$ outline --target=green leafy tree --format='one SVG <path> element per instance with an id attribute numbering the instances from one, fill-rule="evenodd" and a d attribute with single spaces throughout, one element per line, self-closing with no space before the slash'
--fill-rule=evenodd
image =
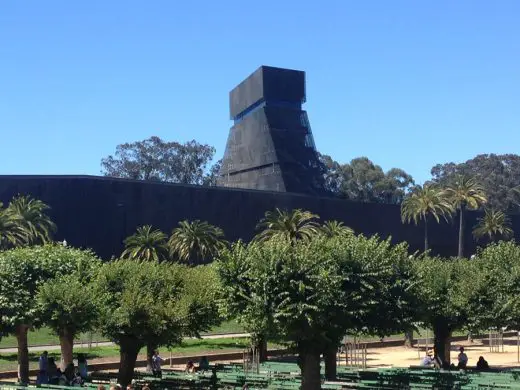
<path id="1" fill-rule="evenodd" d="M 343 198 L 364 202 L 372 202 L 396 204 L 400 204 L 406 194 L 411 190 L 414 185 L 414 179 L 402 169 L 393 168 L 386 172 L 378 165 L 375 164 L 366 157 L 355 158 L 346 164 L 340 164 L 327 155 L 321 155 L 320 159 L 325 168 L 325 185 L 327 190 Z"/>
<path id="2" fill-rule="evenodd" d="M 222 229 L 203 221 L 197 220 L 190 222 L 185 220 L 180 222 L 178 227 L 173 230 L 168 242 L 169 249 L 172 256 L 182 262 L 188 263 L 195 265 L 206 263 L 214 259 L 222 249 L 226 246 L 226 242 L 224 238 L 224 233 Z"/>
<path id="3" fill-rule="evenodd" d="M 101 263 L 94 255 L 86 252 L 83 265 L 76 272 L 53 279 L 40 286 L 36 298 L 39 310 L 42 314 L 44 323 L 59 337 L 60 343 L 63 369 L 73 361 L 73 347 L 75 337 L 82 333 L 92 330 L 97 323 L 99 312 L 99 306 L 97 302 L 97 298 L 90 280 L 95 274 L 95 270 L 100 267 Z"/>
<path id="4" fill-rule="evenodd" d="M 320 354 L 330 348 L 336 349 L 341 338 L 348 332 L 386 333 L 409 324 L 408 311 L 400 309 L 406 305 L 405 293 L 406 279 L 395 271 L 408 256 L 405 245 L 393 250 L 388 242 L 380 242 L 378 238 L 368 239 L 352 235 L 348 237 L 317 237 L 312 240 L 299 240 L 291 242 L 282 236 L 263 242 L 253 242 L 247 245 L 240 242 L 224 252 L 218 265 L 222 288 L 221 299 L 227 313 L 234 316 L 247 330 L 266 335 L 294 347 L 297 353 L 302 374 L 302 389 L 320 389 Z"/>
<path id="5" fill-rule="evenodd" d="M 309 240 L 319 234 L 325 232 L 318 223 L 319 216 L 307 211 L 298 209 L 290 211 L 285 211 L 277 208 L 273 211 L 267 211 L 256 227 L 259 232 L 254 238 L 254 241 L 263 242 L 272 239 L 283 239 L 288 241 L 294 243 L 298 240 Z M 260 351 L 260 360 L 264 361 L 267 357 L 267 335 L 260 332 L 251 332 L 253 345 Z"/>
<path id="6" fill-rule="evenodd" d="M 30 245 L 46 243 L 50 242 L 52 239 L 52 235 L 56 230 L 56 226 L 47 214 L 47 212 L 50 208 L 49 206 L 40 200 L 31 198 L 30 196 L 19 195 L 11 200 L 6 212 L 14 216 L 21 226 L 25 234 L 27 243 Z"/>
<path id="7" fill-rule="evenodd" d="M 208 145 L 200 144 L 194 140 L 183 143 L 165 141 L 158 137 L 153 136 L 142 141 L 117 145 L 115 156 L 111 155 L 101 160 L 102 172 L 105 176 L 142 180 L 162 181 L 186 184 L 203 184 L 210 185 L 214 184 L 214 177 L 216 168 L 208 168 L 209 164 L 213 158 L 216 149 Z"/>
<path id="8" fill-rule="evenodd" d="M 483 187 L 473 178 L 460 175 L 455 177 L 446 189 L 446 193 L 452 203 L 459 213 L 459 229 L 458 252 L 458 257 L 463 257 L 464 255 L 465 216 L 466 210 L 475 210 L 479 208 L 487 202 L 487 198 Z"/>
<path id="9" fill-rule="evenodd" d="M 491 327 L 499 328 L 505 326 L 516 329 L 520 326 L 520 306 L 518 299 L 520 292 L 520 246 L 513 241 L 507 242 L 501 241 L 497 243 L 492 243 L 477 252 L 476 256 L 472 261 L 480 266 L 481 272 L 485 279 L 480 283 L 474 283 L 473 288 L 477 297 L 471 303 L 471 312 L 476 314 L 470 318 L 470 324 L 474 327 L 478 326 L 483 329 Z"/>
<path id="10" fill-rule="evenodd" d="M 100 330 L 107 337 L 114 341 L 120 348 L 120 363 L 118 382 L 124 387 L 131 381 L 138 353 L 146 345 L 162 345 L 169 346 L 179 344 L 185 335 L 195 335 L 210 328 L 218 319 L 214 298 L 211 294 L 215 277 L 210 277 L 211 269 L 205 271 L 177 264 L 148 262 L 140 262 L 125 260 L 118 260 L 106 264 L 101 268 L 95 283 L 97 293 L 101 298 Z M 194 291 L 204 285 L 204 292 Z"/>
<path id="11" fill-rule="evenodd" d="M 277 208 L 273 211 L 267 211 L 264 216 L 257 225 L 256 229 L 260 231 L 254 238 L 255 241 L 265 241 L 279 237 L 287 240 L 291 242 L 295 242 L 302 239 L 308 240 L 317 235 L 320 231 L 320 227 L 317 221 L 319 216 L 308 211 L 297 209 L 290 211 L 285 211 Z"/>
<path id="12" fill-rule="evenodd" d="M 320 229 L 320 233 L 328 237 L 333 237 L 337 236 L 344 237 L 355 233 L 350 227 L 344 225 L 343 222 L 333 220 L 324 222 Z"/>
<path id="13" fill-rule="evenodd" d="M 484 216 L 478 219 L 478 224 L 474 227 L 473 232 L 474 237 L 479 240 L 485 237 L 492 241 L 498 238 L 509 239 L 514 233 L 511 227 L 511 222 L 507 215 L 501 211 L 486 208 Z"/>
<path id="14" fill-rule="evenodd" d="M 401 205 L 401 215 L 403 223 L 409 223 L 413 221 L 416 225 L 421 221 L 424 223 L 424 250 L 427 251 L 429 247 L 428 240 L 428 221 L 433 218 L 438 224 L 441 218 L 447 221 L 453 210 L 453 206 L 447 198 L 446 193 L 437 187 L 432 185 L 425 184 L 424 186 L 415 188 L 403 201 Z"/>
<path id="15" fill-rule="evenodd" d="M 22 245 L 26 240 L 26 234 L 22 226 L 21 221 L 19 217 L 10 213 L 5 209 L 0 201 L 0 250 L 9 248 L 9 247 Z"/>
<path id="16" fill-rule="evenodd" d="M 120 257 L 136 260 L 160 262 L 169 258 L 168 254 L 167 237 L 163 232 L 157 229 L 154 230 L 149 224 L 141 227 L 137 227 L 137 232 L 125 239 L 125 249 Z"/>
<path id="17" fill-rule="evenodd" d="M 18 350 L 18 371 L 19 379 L 24 383 L 28 383 L 29 367 L 27 341 L 27 333 L 30 328 L 40 326 L 44 321 L 46 313 L 43 313 L 35 298 L 40 287 L 54 278 L 76 272 L 81 268 L 85 258 L 91 259 L 92 253 L 58 245 L 49 244 L 44 246 L 20 247 L 0 252 L 0 307 L 2 312 L 1 327 L 3 334 L 14 334 L 17 340 Z"/>
<path id="18" fill-rule="evenodd" d="M 458 164 L 453 163 L 439 164 L 433 167 L 431 171 L 432 177 L 432 181 L 443 187 L 449 186 L 457 177 L 461 175 L 475 178 L 476 181 L 481 184 L 488 199 L 487 206 L 496 210 L 503 210 L 508 213 L 517 213 L 520 209 L 520 192 L 514 190 L 520 186 L 520 155 L 512 154 L 505 154 L 501 155 L 493 154 L 481 154 L 465 162 Z"/>
<path id="19" fill-rule="evenodd" d="M 450 365 L 450 339 L 453 332 L 459 330 L 475 330 L 478 326 L 471 326 L 471 319 L 477 318 L 470 303 L 478 301 L 481 288 L 475 288 L 482 285 L 483 275 L 480 271 L 478 263 L 462 258 L 448 259 L 424 257 L 416 263 L 417 286 L 416 293 L 420 300 L 419 306 L 421 313 L 420 317 L 425 326 L 434 330 L 434 350 L 435 356 L 445 367 Z"/>

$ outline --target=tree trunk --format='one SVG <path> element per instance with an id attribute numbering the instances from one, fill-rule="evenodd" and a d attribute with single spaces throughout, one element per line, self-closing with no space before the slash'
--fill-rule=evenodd
<path id="1" fill-rule="evenodd" d="M 450 364 L 451 337 L 451 331 L 445 326 L 440 324 L 435 326 L 434 327 L 434 353 L 435 359 L 440 361 L 443 368 L 448 368 Z"/>
<path id="2" fill-rule="evenodd" d="M 299 363 L 301 371 L 301 390 L 321 390 L 320 356 L 319 349 L 315 348 L 300 348 L 299 353 Z"/>
<path id="3" fill-rule="evenodd" d="M 462 258 L 464 255 L 464 238 L 465 222 L 464 218 L 465 210 L 465 206 L 461 203 L 460 210 L 459 231 L 458 253 L 458 257 Z"/>
<path id="4" fill-rule="evenodd" d="M 262 335 L 258 335 L 256 339 L 255 346 L 256 350 L 259 355 L 259 359 L 260 363 L 267 361 L 268 354 L 267 347 L 267 339 Z"/>
<path id="5" fill-rule="evenodd" d="M 69 364 L 73 362 L 73 349 L 74 335 L 65 328 L 59 335 L 60 346 L 61 352 L 61 360 L 62 370 L 64 370 Z"/>
<path id="6" fill-rule="evenodd" d="M 424 232 L 425 236 L 424 237 L 424 252 L 427 252 L 428 250 L 429 245 L 428 240 L 428 224 L 427 217 L 425 217 L 424 228 L 425 226 Z"/>
<path id="7" fill-rule="evenodd" d="M 128 384 L 130 384 L 133 378 L 134 371 L 137 358 L 141 345 L 139 345 L 136 339 L 128 337 L 123 337 L 120 341 L 120 363 L 118 375 L 118 382 L 122 387 L 123 389 L 126 388 Z"/>
<path id="8" fill-rule="evenodd" d="M 413 347 L 413 330 L 408 330 L 406 331 L 405 332 L 405 337 L 404 346 L 409 348 Z"/>
<path id="9" fill-rule="evenodd" d="M 152 372 L 153 368 L 153 364 L 152 363 L 154 352 L 157 348 L 157 347 L 158 346 L 153 343 L 148 343 L 147 346 L 146 357 L 147 355 L 147 366 L 146 368 L 147 372 Z"/>
<path id="10" fill-rule="evenodd" d="M 17 348 L 18 352 L 17 356 L 18 362 L 18 381 L 26 385 L 29 381 L 29 367 L 28 344 L 27 335 L 29 328 L 27 324 L 16 325 L 15 335 L 17 340 Z"/>
<path id="11" fill-rule="evenodd" d="M 334 343 L 333 345 L 329 346 L 324 350 L 323 354 L 325 366 L 325 376 L 326 380 L 332 381 L 336 380 L 337 374 L 337 347 Z"/>

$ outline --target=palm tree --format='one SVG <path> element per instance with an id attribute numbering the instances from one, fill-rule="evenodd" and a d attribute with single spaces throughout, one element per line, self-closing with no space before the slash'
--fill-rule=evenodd
<path id="1" fill-rule="evenodd" d="M 425 184 L 426 185 L 416 187 L 416 189 L 406 196 L 401 205 L 401 216 L 403 223 L 409 223 L 413 221 L 417 226 L 420 220 L 424 222 L 424 247 L 425 253 L 428 249 L 428 220 L 433 217 L 439 224 L 441 216 L 447 222 L 454 208 L 447 198 L 445 192 L 433 185 Z"/>
<path id="2" fill-rule="evenodd" d="M 11 246 L 16 246 L 21 245 L 27 241 L 27 236 L 23 228 L 21 223 L 21 219 L 17 216 L 13 215 L 3 208 L 3 205 L 0 201 L 0 250 L 5 249 Z"/>
<path id="3" fill-rule="evenodd" d="M 320 233 L 328 237 L 344 237 L 352 235 L 355 232 L 350 227 L 346 226 L 342 222 L 331 220 L 332 221 L 327 221 L 321 226 Z"/>
<path id="4" fill-rule="evenodd" d="M 189 262 L 193 264 L 199 264 L 207 262 L 213 259 L 226 245 L 224 238 L 224 233 L 222 229 L 203 221 L 197 220 L 190 222 L 185 220 L 180 222 L 178 227 L 173 230 L 168 242 L 171 254 L 183 262 Z"/>
<path id="5" fill-rule="evenodd" d="M 507 215 L 501 211 L 489 209 L 491 210 L 486 209 L 484 216 L 478 219 L 478 224 L 474 227 L 473 232 L 474 237 L 478 240 L 486 236 L 491 240 L 495 240 L 497 238 L 509 239 L 514 233 L 510 226 L 511 226 L 511 222 Z"/>
<path id="6" fill-rule="evenodd" d="M 138 227 L 136 233 L 126 238 L 124 242 L 125 244 L 125 249 L 120 257 L 137 260 L 161 262 L 168 259 L 167 235 L 158 229 L 154 230 L 149 224 L 141 227 Z"/>
<path id="7" fill-rule="evenodd" d="M 30 196 L 19 195 L 11 200 L 6 211 L 9 214 L 20 221 L 21 226 L 26 234 L 26 243 L 30 245 L 42 243 L 50 242 L 52 238 L 52 234 L 56 231 L 56 226 L 45 212 L 51 208 L 49 206 L 40 200 L 31 198 Z"/>
<path id="8" fill-rule="evenodd" d="M 273 211 L 267 211 L 256 227 L 260 232 L 254 238 L 255 241 L 263 241 L 268 240 L 274 237 L 281 237 L 293 242 L 300 239 L 309 239 L 320 232 L 320 227 L 316 220 L 320 217 L 308 211 L 304 211 L 300 209 L 293 210 L 289 212 L 277 208 Z"/>
<path id="9" fill-rule="evenodd" d="M 473 178 L 466 176 L 458 175 L 446 189 L 446 192 L 455 209 L 459 210 L 459 231 L 458 254 L 459 257 L 463 257 L 464 253 L 464 240 L 465 218 L 465 211 L 468 209 L 476 210 L 487 202 L 487 198 L 483 187 Z"/>

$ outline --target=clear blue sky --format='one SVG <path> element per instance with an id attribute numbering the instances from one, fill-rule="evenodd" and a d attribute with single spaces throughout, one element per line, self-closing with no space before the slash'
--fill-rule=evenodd
<path id="1" fill-rule="evenodd" d="M 516 0 L 423 0 L 256 1 L 90 0 L 86 1 L 54 0 L 39 1 L 1 0 L 0 11 L 0 174 L 99 174 L 101 158 L 114 152 L 116 144 L 156 135 L 169 140 L 185 141 L 192 139 L 216 146 L 218 158 L 223 153 L 229 128 L 228 91 L 262 64 L 307 71 L 307 108 L 318 149 L 342 162 L 365 155 L 386 169 L 400 166 L 420 181 L 428 179 L 431 166 L 438 162 L 463 161 L 481 153 L 519 153 L 520 141 L 520 2 Z"/>

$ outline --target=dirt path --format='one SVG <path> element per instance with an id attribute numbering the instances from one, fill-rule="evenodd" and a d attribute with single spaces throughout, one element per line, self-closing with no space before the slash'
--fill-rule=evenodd
<path id="1" fill-rule="evenodd" d="M 476 340 L 472 343 L 466 341 L 462 342 L 453 342 L 451 349 L 451 361 L 456 364 L 459 346 L 464 346 L 465 351 L 469 358 L 468 367 L 474 367 L 480 355 L 485 357 L 491 367 L 507 367 L 520 366 L 517 355 L 518 350 L 516 337 L 510 339 L 504 339 L 504 352 L 490 352 L 489 346 L 484 344 L 482 340 Z M 412 365 L 419 365 L 421 360 L 425 355 L 424 346 L 419 350 L 416 348 L 394 347 L 373 348 L 367 350 L 367 367 L 408 367 Z M 345 364 L 343 360 L 340 364 Z"/>
<path id="2" fill-rule="evenodd" d="M 235 333 L 231 334 L 224 334 L 206 335 L 200 337 L 203 339 L 216 339 L 237 338 L 248 337 L 251 335 L 248 333 Z M 35 346 L 29 347 L 29 352 L 49 351 L 60 350 L 60 345 L 42 345 L 40 346 Z M 115 344 L 111 342 L 93 342 L 92 346 L 98 347 L 105 346 L 111 346 Z M 0 348 L 0 353 L 17 353 L 17 348 L 15 347 L 13 348 Z M 88 347 L 88 343 L 75 343 L 74 346 L 76 348 Z"/>

